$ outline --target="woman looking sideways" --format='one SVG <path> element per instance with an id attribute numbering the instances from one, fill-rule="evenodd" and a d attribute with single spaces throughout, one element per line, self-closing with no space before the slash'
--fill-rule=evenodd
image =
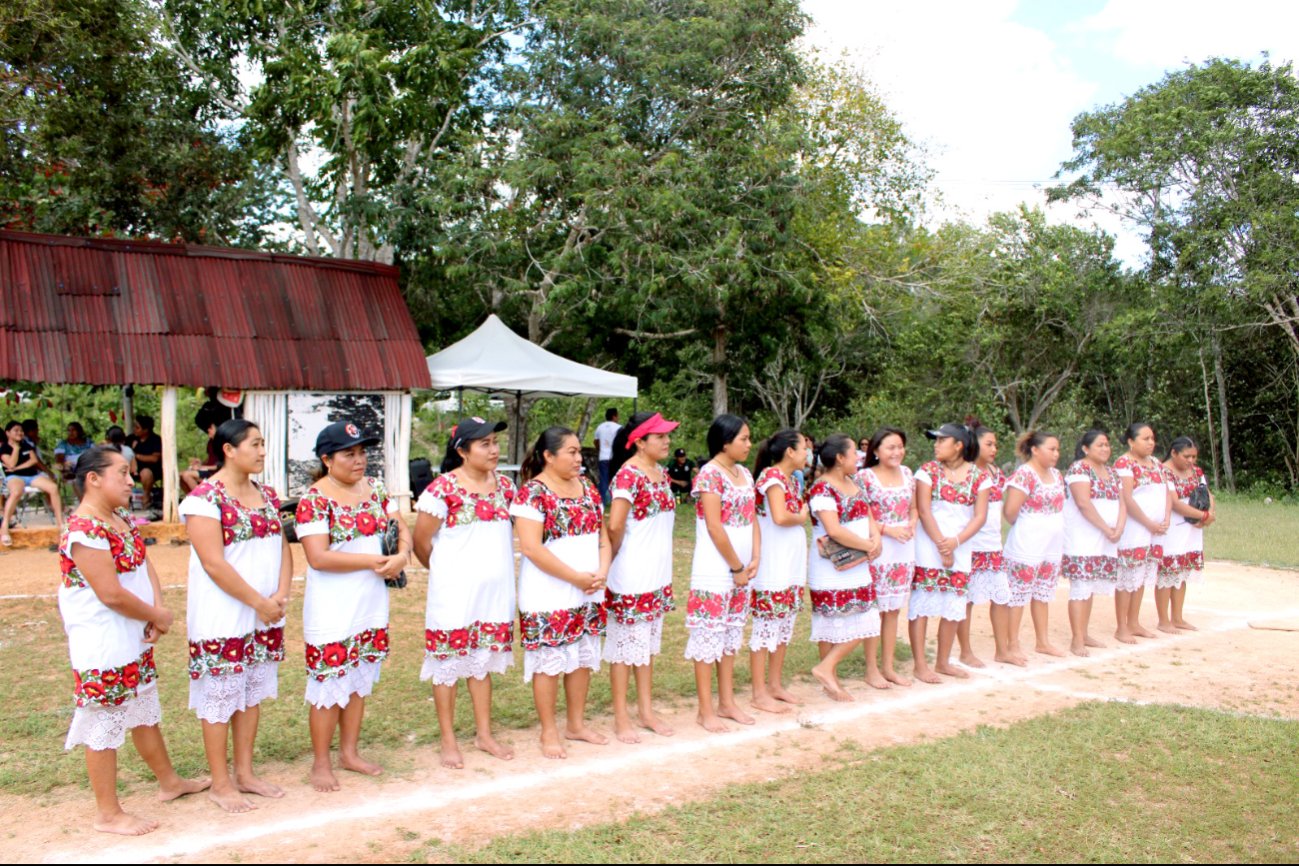
<path id="1" fill-rule="evenodd" d="M 583 476 L 581 446 L 576 434 L 565 427 L 550 427 L 542 433 L 526 457 L 521 472 L 522 483 L 511 509 L 523 557 L 519 581 L 519 604 L 524 655 L 524 682 L 530 682 L 541 727 L 541 748 L 546 759 L 567 758 L 555 716 L 561 677 L 566 699 L 566 726 L 562 737 L 604 746 L 609 739 L 587 726 L 585 711 L 591 673 L 600 669 L 601 639 L 606 629 L 605 589 L 611 562 L 611 550 L 601 500 L 595 486 Z"/>
<path id="2" fill-rule="evenodd" d="M 389 601 L 385 578 L 396 576 L 408 564 L 412 538 L 404 521 L 398 520 L 400 534 L 397 554 L 383 556 L 382 541 L 388 520 L 398 514 L 399 504 L 388 497 L 384 484 L 366 474 L 366 447 L 378 443 L 378 438 L 364 435 L 354 424 L 339 421 L 329 425 L 318 435 L 315 450 L 324 474 L 300 499 L 295 518 L 296 530 L 308 564 L 303 609 L 307 700 L 313 755 L 311 783 L 318 792 L 339 791 L 330 754 L 335 730 L 339 735 L 340 767 L 367 775 L 380 775 L 382 768 L 359 755 L 359 741 L 366 700 L 380 677 L 382 665 L 388 654 Z"/>
<path id="3" fill-rule="evenodd" d="M 611 678 L 616 737 L 623 742 L 638 743 L 639 737 L 632 724 L 627 702 L 628 683 L 635 672 L 639 725 L 662 736 L 671 736 L 675 731 L 659 719 L 652 706 L 653 661 L 660 652 L 664 617 L 674 609 L 672 557 L 676 502 L 670 479 L 661 464 L 670 456 L 670 434 L 679 424 L 665 419 L 658 413 L 636 412 L 614 437 L 610 470 L 612 477 L 608 529 L 612 555 L 607 594 L 608 622 L 603 658 L 611 664 Z"/>
<path id="4" fill-rule="evenodd" d="M 1070 581 L 1069 614 L 1072 637 L 1070 651 L 1079 656 L 1089 656 L 1088 648 L 1101 648 L 1106 645 L 1091 637 L 1088 629 L 1095 595 L 1114 596 L 1118 574 L 1118 541 L 1122 535 L 1127 517 L 1118 476 L 1109 465 L 1111 447 L 1106 432 L 1092 428 L 1082 435 L 1075 452 L 1075 461 L 1064 474 L 1069 493 L 1065 508 L 1065 531 L 1061 572 Z"/>
<path id="5" fill-rule="evenodd" d="M 973 605 L 988 603 L 990 620 L 994 637 L 994 661 L 1021 666 L 1027 665 L 1027 658 L 1017 650 L 1012 652 L 1010 644 L 1010 587 L 1004 563 L 1002 531 L 1002 518 L 1006 478 L 996 463 L 998 444 L 996 434 L 972 416 L 967 418 L 967 425 L 973 432 L 979 448 L 976 466 L 988 475 L 990 481 L 987 519 L 972 541 L 971 576 L 967 617 L 958 628 L 958 641 L 961 647 L 963 663 L 972 666 L 983 665 L 973 655 L 970 645 L 970 617 Z"/>
<path id="6" fill-rule="evenodd" d="M 909 635 L 915 661 L 914 677 L 932 685 L 941 682 L 936 673 L 967 679 L 968 673 L 950 664 L 950 654 L 960 622 L 965 619 L 972 558 L 972 540 L 986 521 L 991 483 L 988 475 L 974 464 L 979 447 L 972 430 L 960 424 L 948 424 L 925 433 L 934 443 L 934 459 L 922 466 L 915 476 L 917 509 L 923 532 L 917 534 L 915 575 L 909 606 Z M 931 670 L 925 655 L 927 619 L 932 616 L 940 617 L 936 663 Z"/>
<path id="7" fill-rule="evenodd" d="M 1210 493 L 1208 510 L 1198 510 L 1188 502 L 1195 490 L 1206 482 L 1203 471 L 1198 465 L 1198 447 L 1190 437 L 1179 437 L 1172 442 L 1168 459 L 1164 464 L 1173 492 L 1171 503 L 1172 513 L 1164 542 L 1156 583 L 1156 607 L 1161 631 L 1174 633 L 1178 630 L 1197 630 L 1183 616 L 1187 582 L 1199 582 L 1203 575 L 1203 529 L 1216 521 L 1215 503 Z"/>
<path id="8" fill-rule="evenodd" d="M 712 733 L 729 731 L 722 717 L 747 725 L 755 721 L 737 705 L 734 693 L 734 661 L 743 641 L 743 634 L 750 608 L 750 586 L 760 566 L 760 529 L 755 517 L 755 494 L 752 476 L 743 464 L 752 448 L 749 426 L 744 418 L 724 413 L 713 421 L 706 436 L 711 458 L 698 472 L 692 493 L 696 500 L 696 538 L 686 619 L 689 634 L 684 657 L 694 662 L 698 704 L 698 723 Z M 718 705 L 714 708 L 712 697 L 713 667 L 717 672 Z"/>
<path id="9" fill-rule="evenodd" d="M 1013 652 L 1020 653 L 1019 633 L 1024 605 L 1031 603 L 1031 616 L 1035 633 L 1035 652 L 1059 657 L 1065 654 L 1049 642 L 1049 604 L 1053 600 L 1060 575 L 1064 536 L 1064 505 L 1066 488 L 1063 477 L 1055 467 L 1059 459 L 1059 440 L 1053 434 L 1031 430 L 1020 436 L 1015 449 L 1024 462 L 1007 481 L 1003 513 L 1011 528 L 1004 551 L 1005 565 L 1011 589 L 1010 646 Z"/>
<path id="10" fill-rule="evenodd" d="M 156 829 L 159 823 L 124 812 L 117 795 L 117 754 L 129 730 L 136 749 L 159 782 L 159 800 L 166 801 L 207 788 L 209 782 L 181 779 L 171 764 L 160 728 L 162 717 L 152 645 L 173 626 L 173 613 L 162 605 L 162 588 L 152 564 L 147 561 L 145 544 L 128 511 L 133 483 L 124 457 L 112 448 L 100 445 L 82 454 L 76 467 L 84 495 L 60 538 L 59 553 L 62 577 L 58 593 L 58 605 L 68 639 L 76 705 L 64 749 L 84 744 L 87 772 L 97 808 L 92 825 L 96 831 L 138 836 Z"/>
<path id="11" fill-rule="evenodd" d="M 782 674 L 786 653 L 802 601 L 808 566 L 806 525 L 808 516 L 796 471 L 804 466 L 807 453 L 805 437 L 794 429 L 785 429 L 774 434 L 760 446 L 756 466 L 756 506 L 762 542 L 762 556 L 752 588 L 753 624 L 750 641 L 753 707 L 767 712 L 782 713 L 798 701 L 783 687 Z"/>
<path id="12" fill-rule="evenodd" d="M 882 546 L 866 492 L 856 480 L 858 454 L 855 441 L 845 434 L 832 434 L 819 447 L 818 460 L 825 470 L 808 492 L 809 509 L 813 517 L 814 544 L 809 556 L 808 577 L 812 610 L 811 640 L 817 643 L 822 659 L 812 670 L 813 676 L 835 701 L 853 701 L 853 697 L 840 684 L 836 668 L 864 641 L 867 684 L 880 689 L 890 688 L 877 666 L 876 651 L 881 626 L 873 577 L 868 559 L 879 556 Z M 868 557 L 841 572 L 818 550 L 821 538 L 828 538 L 844 547 L 864 552 Z"/>
<path id="13" fill-rule="evenodd" d="M 1158 635 L 1140 626 L 1139 614 L 1145 586 L 1155 584 L 1164 535 L 1169 529 L 1172 492 L 1168 483 L 1167 471 L 1153 456 L 1156 444 L 1155 434 L 1150 424 L 1135 422 L 1125 432 L 1124 437 L 1128 450 L 1114 463 L 1114 472 L 1119 476 L 1127 519 L 1118 544 L 1119 570 L 1115 600 L 1117 627 L 1115 637 L 1121 642 L 1131 644 L 1138 637 L 1152 638 Z"/>
<path id="14" fill-rule="evenodd" d="M 254 775 L 253 754 L 262 701 L 278 697 L 278 667 L 284 656 L 284 618 L 291 591 L 293 564 L 279 516 L 279 500 L 274 490 L 251 479 L 265 468 L 265 444 L 259 428 L 249 420 L 231 419 L 218 426 L 214 435 L 214 474 L 196 486 L 179 506 L 192 546 L 188 575 L 187 619 L 189 642 L 190 705 L 201 721 L 204 746 L 213 781 L 209 796 L 225 811 L 240 813 L 257 808 L 244 795 L 280 798 L 282 789 Z M 232 736 L 234 749 L 233 778 L 227 764 L 227 747 Z"/>
<path id="15" fill-rule="evenodd" d="M 881 622 L 881 674 L 888 682 L 909 687 L 912 683 L 893 669 L 899 615 L 910 594 L 915 562 L 914 538 L 919 519 L 914 496 L 914 479 L 910 469 L 903 464 L 906 452 L 906 437 L 904 431 L 891 427 L 882 427 L 869 439 L 864 469 L 857 478 L 865 490 L 872 509 L 872 517 L 881 530 L 882 548 L 879 557 L 870 564 Z"/>
<path id="16" fill-rule="evenodd" d="M 442 765 L 455 770 L 465 766 L 454 731 L 457 684 L 464 679 L 469 692 L 475 724 L 475 747 L 497 758 L 510 761 L 515 753 L 494 738 L 491 725 L 492 675 L 504 673 L 513 663 L 513 621 L 516 608 L 512 525 L 508 512 L 516 491 L 512 481 L 496 472 L 501 450 L 496 435 L 507 428 L 505 422 L 491 422 L 476 417 L 461 419 L 451 430 L 439 476 L 419 495 L 413 540 L 414 554 L 430 570 L 425 622 L 425 656 L 419 679 L 431 682 L 440 732 Z"/>

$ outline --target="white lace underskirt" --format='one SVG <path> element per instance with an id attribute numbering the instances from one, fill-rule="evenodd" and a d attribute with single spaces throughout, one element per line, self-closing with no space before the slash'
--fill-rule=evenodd
<path id="1" fill-rule="evenodd" d="M 264 662 L 246 667 L 242 672 L 223 674 L 219 676 L 205 675 L 196 680 L 191 679 L 189 687 L 189 709 L 194 711 L 200 720 L 215 724 L 228 723 L 234 714 L 258 705 L 264 700 L 278 698 L 278 662 Z"/>
<path id="2" fill-rule="evenodd" d="M 1119 564 L 1117 586 L 1117 591 L 1134 592 L 1146 586 L 1155 586 L 1157 577 L 1158 563 L 1155 559 L 1151 558 L 1134 567 L 1126 567 L 1121 560 Z"/>
<path id="3" fill-rule="evenodd" d="M 810 641 L 814 643 L 826 642 L 834 644 L 847 643 L 866 638 L 879 637 L 881 629 L 881 622 L 878 609 L 872 608 L 866 611 L 840 616 L 827 616 L 813 612 L 811 622 Z"/>
<path id="4" fill-rule="evenodd" d="M 356 668 L 349 669 L 345 676 L 328 678 L 322 682 L 311 676 L 307 676 L 305 698 L 306 702 L 320 709 L 324 709 L 336 706 L 342 708 L 347 706 L 353 695 L 363 699 L 371 694 L 374 686 L 380 679 L 382 662 L 369 662 L 361 661 Z"/>
<path id="5" fill-rule="evenodd" d="M 1200 568 L 1173 574 L 1158 574 L 1156 580 L 1156 587 L 1162 589 L 1175 589 L 1180 587 L 1184 584 L 1202 583 L 1204 578 L 1203 572 Z"/>
<path id="6" fill-rule="evenodd" d="M 1010 604 L 1011 594 L 1007 573 L 1003 570 L 988 570 L 980 569 L 972 572 L 966 599 L 967 603 L 978 605 L 989 603 L 1004 605 Z"/>
<path id="7" fill-rule="evenodd" d="M 688 629 L 688 636 L 685 652 L 685 658 L 694 662 L 713 663 L 720 661 L 724 656 L 737 654 L 743 644 L 744 625 L 715 628 L 694 627 Z"/>
<path id="8" fill-rule="evenodd" d="M 513 664 L 513 653 L 509 651 L 493 651 L 486 649 L 478 649 L 466 654 L 442 659 L 426 654 L 420 673 L 420 681 L 431 681 L 434 686 L 454 686 L 461 680 L 473 679 L 480 680 L 492 674 L 504 674 Z"/>
<path id="9" fill-rule="evenodd" d="M 750 651 L 774 651 L 783 645 L 788 645 L 791 641 L 797 617 L 794 613 L 783 617 L 775 618 L 763 618 L 755 617 L 752 621 L 752 627 L 750 637 Z"/>
<path id="10" fill-rule="evenodd" d="M 80 707 L 75 710 L 65 743 L 65 749 L 71 749 L 78 745 L 83 745 L 88 749 L 96 751 L 115 750 L 123 746 L 128 731 L 136 727 L 159 725 L 162 719 L 162 711 L 158 696 L 157 685 L 155 681 L 139 690 L 136 696 L 117 706 L 107 707 L 100 705 Z"/>
<path id="11" fill-rule="evenodd" d="M 1030 582 L 1015 581 L 1011 588 L 1009 607 L 1023 607 L 1031 601 L 1049 603 L 1054 600 L 1061 573 L 1057 569 L 1050 578 L 1044 579 L 1036 577 Z"/>
<path id="12" fill-rule="evenodd" d="M 535 675 L 559 676 L 572 673 L 582 668 L 587 668 L 596 672 L 600 671 L 601 641 L 597 635 L 586 634 L 575 642 L 561 647 L 545 647 L 535 650 L 524 650 L 524 683 L 530 683 Z"/>
<path id="13" fill-rule="evenodd" d="M 1112 580 L 1070 579 L 1069 584 L 1069 601 L 1083 601 L 1096 596 L 1113 597 L 1116 590 L 1116 582 Z"/>
<path id="14" fill-rule="evenodd" d="M 650 621 L 643 621 L 632 624 L 623 624 L 610 617 L 608 621 L 603 649 L 603 658 L 607 663 L 640 666 L 650 665 L 653 657 L 660 653 L 664 618 L 660 617 Z"/>
<path id="15" fill-rule="evenodd" d="M 908 616 L 909 622 L 921 617 L 937 617 L 951 621 L 959 622 L 965 619 L 969 600 L 967 596 L 954 593 L 916 589 L 912 591 L 908 607 Z"/>

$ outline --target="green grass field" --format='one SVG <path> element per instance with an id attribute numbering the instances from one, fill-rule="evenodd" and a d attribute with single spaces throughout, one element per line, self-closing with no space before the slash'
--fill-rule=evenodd
<path id="1" fill-rule="evenodd" d="M 1287 568 L 1299 568 L 1299 505 L 1275 502 L 1268 504 L 1260 500 L 1224 496 L 1217 505 L 1218 522 L 1205 531 L 1206 556 L 1212 559 L 1230 560 L 1244 563 Z"/>

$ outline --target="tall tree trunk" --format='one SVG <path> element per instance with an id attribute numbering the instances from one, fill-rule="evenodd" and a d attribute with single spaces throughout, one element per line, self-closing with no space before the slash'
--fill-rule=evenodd
<path id="1" fill-rule="evenodd" d="M 1236 489 L 1230 447 L 1229 419 L 1225 379 L 1222 366 L 1222 353 L 1219 338 L 1215 335 L 1212 341 L 1214 360 L 1214 370 L 1218 393 L 1219 403 L 1219 418 L 1221 435 L 1223 470 L 1228 490 L 1234 493 Z"/>
<path id="2" fill-rule="evenodd" d="M 726 360 L 727 334 L 724 324 L 719 323 L 714 330 L 714 343 L 712 356 L 713 368 L 713 407 L 714 417 L 728 412 L 728 389 L 727 378 L 724 365 Z"/>
<path id="3" fill-rule="evenodd" d="M 586 400 L 580 420 L 579 426 L 577 431 L 579 442 L 586 442 L 587 438 L 587 433 L 597 405 L 598 398 L 593 397 Z"/>
<path id="4" fill-rule="evenodd" d="M 1218 488 L 1220 483 L 1219 474 L 1218 446 L 1216 438 L 1209 381 L 1202 344 L 1199 353 L 1202 372 L 1202 379 L 1204 394 L 1207 431 L 1211 454 L 1213 481 L 1214 488 Z"/>

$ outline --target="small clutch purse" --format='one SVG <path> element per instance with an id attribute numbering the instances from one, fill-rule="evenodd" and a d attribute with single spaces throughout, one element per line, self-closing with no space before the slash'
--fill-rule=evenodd
<path id="1" fill-rule="evenodd" d="M 817 539 L 818 552 L 821 557 L 829 559 L 836 571 L 844 571 L 854 567 L 868 560 L 868 554 L 864 551 L 846 547 L 826 535 Z"/>
<path id="2" fill-rule="evenodd" d="M 389 520 L 382 538 L 381 552 L 385 556 L 390 556 L 397 553 L 400 539 L 398 520 L 394 518 Z M 407 577 L 403 569 L 396 577 L 385 578 L 385 585 L 390 588 L 402 589 L 407 586 Z"/>

